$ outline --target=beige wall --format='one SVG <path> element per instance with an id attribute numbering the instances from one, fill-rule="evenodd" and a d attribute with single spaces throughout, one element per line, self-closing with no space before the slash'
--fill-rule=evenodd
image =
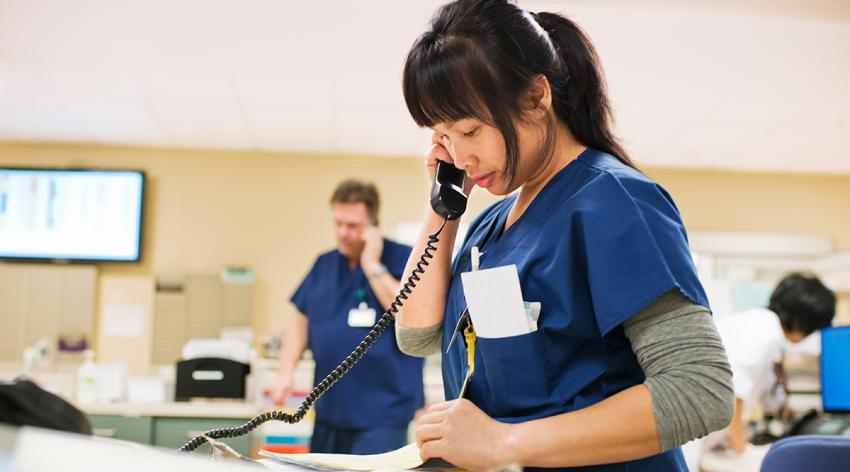
<path id="1" fill-rule="evenodd" d="M 0 161 L 5 165 L 34 166 L 76 166 L 143 169 L 148 177 L 142 264 L 102 265 L 101 274 L 154 274 L 173 271 L 217 271 L 226 265 L 249 265 L 258 272 L 255 327 L 260 331 L 280 330 L 290 313 L 289 296 L 318 253 L 333 248 L 334 241 L 327 201 L 336 183 L 349 175 L 374 180 L 383 195 L 382 224 L 387 227 L 400 220 L 418 219 L 425 207 L 424 195 L 427 190 L 427 179 L 414 160 L 330 156 L 118 148 L 109 147 L 0 145 Z"/>
<path id="2" fill-rule="evenodd" d="M 831 236 L 839 248 L 850 248 L 850 175 L 813 175 L 670 169 L 648 169 L 647 173 L 663 185 L 672 195 L 680 209 L 687 227 L 691 230 L 745 231 L 788 233 Z"/>
<path id="3" fill-rule="evenodd" d="M 258 278 L 255 326 L 260 333 L 283 329 L 291 309 L 287 299 L 318 253 L 332 248 L 334 243 L 327 201 L 335 183 L 348 176 L 374 180 L 383 194 L 382 225 L 387 228 L 400 221 L 417 221 L 426 205 L 427 181 L 419 159 L 308 155 L 246 152 L 193 151 L 61 145 L 28 145 L 0 144 L 0 164 L 24 166 L 76 166 L 143 169 L 149 178 L 145 220 L 143 263 L 134 265 L 104 265 L 100 275 L 152 275 L 166 271 L 219 270 L 225 265 L 248 265 L 256 269 Z M 850 247 L 850 176 L 787 175 L 665 169 L 650 169 L 646 171 L 666 187 L 678 203 L 689 230 L 763 231 L 831 235 L 841 247 Z M 494 198 L 476 194 L 471 202 L 472 215 Z"/>

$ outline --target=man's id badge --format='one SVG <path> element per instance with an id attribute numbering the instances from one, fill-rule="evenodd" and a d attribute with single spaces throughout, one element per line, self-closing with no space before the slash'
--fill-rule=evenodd
<path id="1" fill-rule="evenodd" d="M 361 302 L 358 307 L 350 310 L 348 317 L 348 325 L 351 327 L 371 327 L 374 325 L 376 318 L 376 312 L 373 308 L 369 308 L 366 302 Z"/>

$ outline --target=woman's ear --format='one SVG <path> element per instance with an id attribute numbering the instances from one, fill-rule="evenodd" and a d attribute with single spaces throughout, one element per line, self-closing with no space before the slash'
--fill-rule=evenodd
<path id="1" fill-rule="evenodd" d="M 537 118 L 543 118 L 547 116 L 552 106 L 552 97 L 550 84 L 547 78 L 543 75 L 539 75 L 532 80 L 526 89 L 520 102 L 523 112 L 528 113 Z"/>

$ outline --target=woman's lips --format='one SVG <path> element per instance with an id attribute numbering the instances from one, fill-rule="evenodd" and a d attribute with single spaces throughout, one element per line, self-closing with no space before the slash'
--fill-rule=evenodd
<path id="1" fill-rule="evenodd" d="M 491 173 L 478 177 L 473 177 L 474 183 L 480 187 L 485 188 L 489 186 L 492 182 L 495 175 L 495 173 Z"/>

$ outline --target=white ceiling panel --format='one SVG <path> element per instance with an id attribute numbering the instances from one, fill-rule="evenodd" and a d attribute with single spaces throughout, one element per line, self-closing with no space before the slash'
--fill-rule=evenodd
<path id="1" fill-rule="evenodd" d="M 198 103 L 226 103 L 234 107 L 239 102 L 231 77 L 226 74 L 148 74 L 145 78 L 145 95 L 157 103 L 165 104 L 187 102 Z"/>
<path id="2" fill-rule="evenodd" d="M 81 126 L 85 128 L 92 137 L 95 142 L 106 144 L 111 143 L 120 143 L 130 145 L 168 147 L 175 145 L 158 121 L 150 106 L 141 101 L 127 101 L 115 100 L 105 101 L 97 97 L 65 98 L 64 104 L 80 121 Z"/>
<path id="3" fill-rule="evenodd" d="M 16 140 L 25 141 L 54 141 L 88 143 L 93 141 L 92 136 L 88 135 L 77 119 L 67 111 L 58 106 L 54 103 L 22 101 L 4 104 L 3 112 L 0 116 L 0 128 Z"/>
<path id="4" fill-rule="evenodd" d="M 331 113 L 333 108 L 334 81 L 329 78 L 321 76 L 300 75 L 268 75 L 239 75 L 234 80 L 234 87 L 240 102 L 246 107 L 250 108 L 254 107 L 275 108 L 283 112 L 299 113 L 304 112 Z"/>
<path id="5" fill-rule="evenodd" d="M 153 107 L 156 118 L 166 130 L 170 140 L 180 148 L 234 149 L 255 149 L 256 145 L 253 140 L 247 123 L 238 107 L 231 102 L 182 101 L 180 102 L 154 103 Z"/>
<path id="6" fill-rule="evenodd" d="M 417 129 L 407 114 L 401 89 L 401 71 L 408 48 L 424 29 L 438 1 L 361 0 L 357 2 L 322 0 L 308 2 L 205 0 L 127 2 L 111 0 L 0 0 L 0 140 L 93 142 L 116 144 L 356 154 L 420 156 L 428 143 L 428 133 Z M 755 0 L 744 2 L 729 0 L 645 0 L 638 6 L 629 0 L 539 0 L 519 2 L 532 10 L 562 11 L 577 21 L 594 40 L 606 71 L 619 134 L 640 165 L 850 173 L 850 60 L 850 3 L 843 0 Z"/>
<path id="7" fill-rule="evenodd" d="M 4 92 L 0 97 L 0 128 L 15 139 L 24 140 L 60 140 L 74 142 L 90 142 L 92 138 L 71 111 L 61 102 L 56 100 L 51 88 L 40 75 L 29 71 L 5 69 Z"/>
<path id="8" fill-rule="evenodd" d="M 263 150 L 274 151 L 285 149 L 297 152 L 314 152 L 319 153 L 336 152 L 335 117 L 329 110 L 305 109 L 295 114 L 286 109 L 253 107 L 246 109 L 245 113 L 257 148 Z"/>
<path id="9" fill-rule="evenodd" d="M 379 110 L 344 109 L 336 111 L 339 119 L 337 132 L 338 136 L 337 148 L 338 152 L 347 153 L 387 155 L 406 155 L 421 158 L 429 145 L 431 133 L 417 127 L 406 113 L 390 112 Z"/>

